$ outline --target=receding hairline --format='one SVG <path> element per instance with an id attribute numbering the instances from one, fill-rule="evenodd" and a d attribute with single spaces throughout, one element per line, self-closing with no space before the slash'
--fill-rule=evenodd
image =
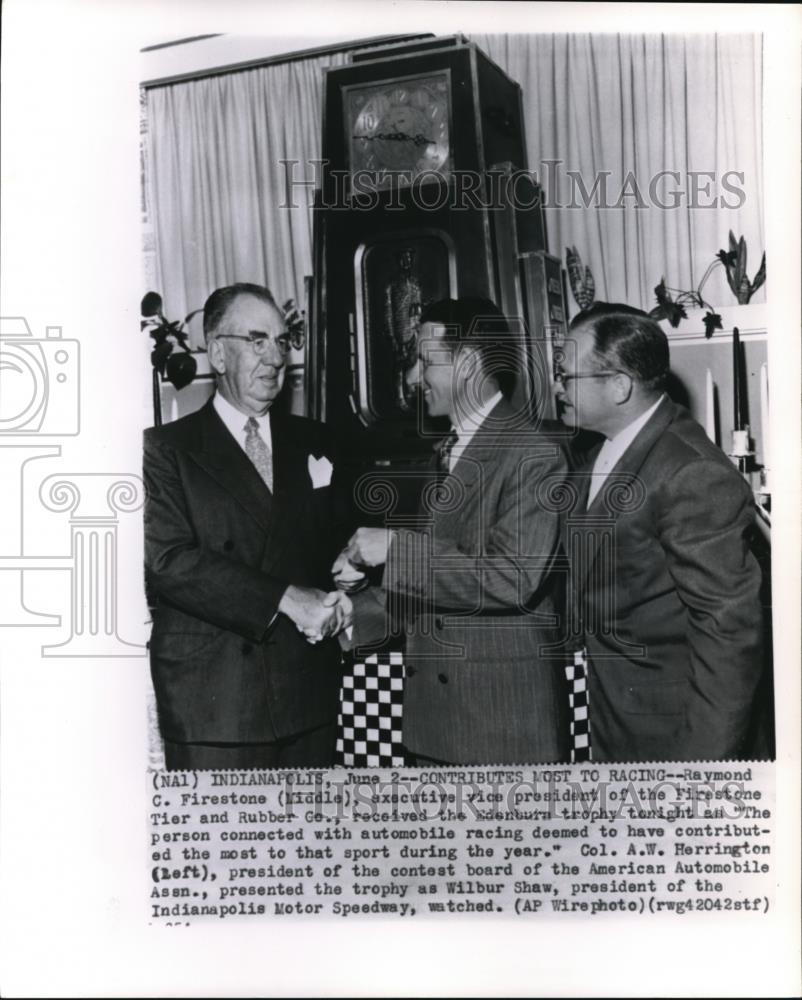
<path id="1" fill-rule="evenodd" d="M 578 323 L 570 332 L 573 336 L 588 334 L 590 338 L 590 357 L 604 366 L 618 366 L 647 389 L 656 389 L 663 385 L 670 370 L 670 348 L 665 332 L 651 317 L 639 311 L 610 311 L 601 315 L 589 316 L 585 322 Z"/>
<path id="2" fill-rule="evenodd" d="M 236 293 L 227 304 L 221 316 L 221 321 L 226 318 L 227 314 L 235 304 L 244 299 L 252 299 L 258 303 L 273 309 L 284 323 L 284 315 L 281 309 L 276 302 L 247 291 Z"/>
<path id="3" fill-rule="evenodd" d="M 282 325 L 286 327 L 286 322 L 284 314 L 269 289 L 265 288 L 259 291 L 247 287 L 239 288 L 231 286 L 230 296 L 217 317 L 213 327 L 207 330 L 204 322 L 204 340 L 209 341 L 227 320 L 230 310 L 241 300 L 250 298 L 257 302 L 273 309 L 279 317 Z M 226 288 L 217 290 L 210 295 L 204 310 L 208 307 L 208 302 L 218 291 L 225 292 L 229 290 Z"/>

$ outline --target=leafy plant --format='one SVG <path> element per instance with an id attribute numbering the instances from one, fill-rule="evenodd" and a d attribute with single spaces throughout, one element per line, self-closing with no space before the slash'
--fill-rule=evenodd
<path id="1" fill-rule="evenodd" d="M 303 346 L 305 335 L 305 313 L 297 308 L 294 299 L 290 298 L 281 306 L 288 334 L 290 335 L 292 346 L 299 350 Z"/>
<path id="2" fill-rule="evenodd" d="M 672 327 L 677 327 L 682 319 L 687 318 L 686 306 L 708 309 L 703 318 L 706 338 L 711 338 L 715 329 L 722 329 L 722 318 L 702 296 L 702 289 L 712 273 L 719 266 L 725 267 L 728 283 L 739 304 L 747 304 L 754 293 L 766 281 L 766 256 L 764 251 L 759 269 L 755 276 L 754 281 L 750 282 L 746 273 L 747 249 L 743 235 L 737 242 L 731 230 L 729 236 L 729 251 L 720 249 L 706 270 L 696 289 L 686 291 L 667 287 L 663 277 L 654 290 L 658 305 L 649 312 L 650 317 L 656 320 L 666 319 Z"/>
<path id="3" fill-rule="evenodd" d="M 159 293 L 150 291 L 143 298 L 141 304 L 141 330 L 147 329 L 154 342 L 154 347 L 151 353 L 151 362 L 155 370 L 170 381 L 178 391 L 192 382 L 197 371 L 197 364 L 188 343 L 188 335 L 185 328 L 188 322 L 202 310 L 197 309 L 188 314 L 183 321 L 169 321 L 163 314 L 163 302 Z M 176 346 L 181 348 L 182 353 L 173 353 Z"/>
<path id="4" fill-rule="evenodd" d="M 731 230 L 729 236 L 729 251 L 720 250 L 717 256 L 726 269 L 727 281 L 739 304 L 747 304 L 756 290 L 762 286 L 766 279 L 766 253 L 763 253 L 760 265 L 753 282 L 749 281 L 746 271 L 747 261 L 747 247 L 743 236 L 736 242 Z"/>

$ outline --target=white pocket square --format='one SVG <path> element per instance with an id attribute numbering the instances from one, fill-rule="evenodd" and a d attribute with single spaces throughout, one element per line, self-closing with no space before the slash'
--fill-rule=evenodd
<path id="1" fill-rule="evenodd" d="M 308 460 L 308 467 L 309 473 L 314 489 L 326 487 L 330 485 L 333 469 L 331 462 L 324 456 L 317 458 L 310 454 Z"/>

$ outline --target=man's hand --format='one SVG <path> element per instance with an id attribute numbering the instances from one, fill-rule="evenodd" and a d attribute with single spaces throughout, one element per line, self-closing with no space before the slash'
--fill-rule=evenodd
<path id="1" fill-rule="evenodd" d="M 350 562 L 358 566 L 374 567 L 386 563 L 387 554 L 392 537 L 392 533 L 389 529 L 364 527 L 358 529 L 350 539 L 345 550 L 345 555 Z"/>
<path id="2" fill-rule="evenodd" d="M 334 617 L 334 628 L 330 634 L 335 636 L 352 625 L 353 606 L 346 594 L 338 591 L 333 591 L 323 596 L 323 603 L 326 608 L 330 609 Z M 319 641 L 323 636 L 313 628 L 303 628 L 303 632 L 308 641 L 313 644 Z"/>
<path id="3" fill-rule="evenodd" d="M 345 593 L 353 593 L 362 589 L 368 585 L 368 580 L 365 573 L 354 566 L 348 559 L 346 550 L 343 550 L 338 556 L 331 568 L 331 575 L 338 590 Z"/>
<path id="4" fill-rule="evenodd" d="M 316 641 L 334 634 L 338 629 L 338 607 L 324 603 L 329 595 L 318 589 L 290 585 L 285 592 L 278 606 L 278 610 L 288 616 L 295 624 L 299 631 L 303 632 L 311 641 Z"/>

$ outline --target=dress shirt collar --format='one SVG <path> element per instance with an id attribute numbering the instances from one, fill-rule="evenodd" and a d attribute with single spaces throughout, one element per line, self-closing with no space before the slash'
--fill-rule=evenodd
<path id="1" fill-rule="evenodd" d="M 608 454 L 613 453 L 617 461 L 632 443 L 637 435 L 656 411 L 659 406 L 666 397 L 664 392 L 652 406 L 612 438 L 604 442 L 603 449 L 609 446 Z"/>
<path id="2" fill-rule="evenodd" d="M 478 429 L 490 413 L 503 398 L 501 392 L 497 391 L 493 396 L 477 409 L 471 413 L 459 414 L 459 425 L 452 428 L 457 435 L 457 440 L 451 451 L 449 459 L 449 471 L 452 471 L 457 461 L 468 445 Z"/>
<path id="3" fill-rule="evenodd" d="M 246 437 L 246 426 L 249 416 L 238 410 L 217 391 L 213 398 L 213 406 L 228 430 L 244 450 Z M 264 414 L 255 418 L 259 426 L 259 432 L 268 448 L 272 453 L 272 440 L 269 410 Z"/>
<path id="4" fill-rule="evenodd" d="M 661 394 L 659 398 L 652 406 L 624 428 L 612 438 L 605 440 L 595 460 L 592 471 L 591 483 L 588 496 L 588 507 L 592 503 L 612 470 L 616 466 L 639 433 L 643 429 L 665 398 L 665 394 Z"/>

